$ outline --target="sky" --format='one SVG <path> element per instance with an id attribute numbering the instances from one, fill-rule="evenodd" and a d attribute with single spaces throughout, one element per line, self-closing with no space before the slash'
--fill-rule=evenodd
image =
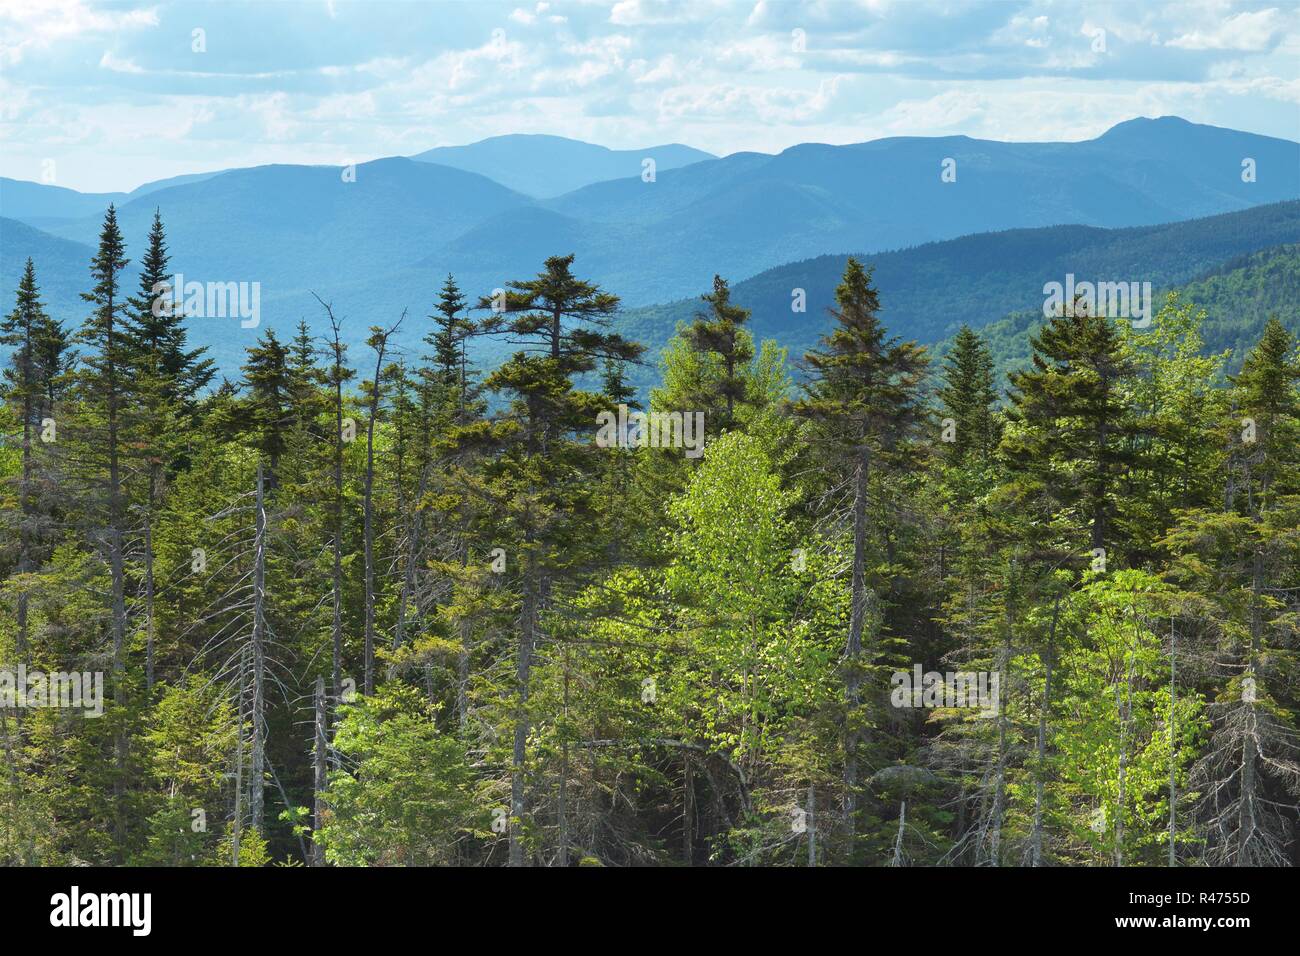
<path id="1" fill-rule="evenodd" d="M 511 133 L 551 133 L 630 150 L 675 141 L 720 154 L 746 150 L 776 152 L 801 142 L 852 143 L 894 135 L 953 135 L 1020 140 L 1086 140 L 1133 116 L 1172 116 L 1300 141 L 1300 0 L 1076 3 L 1059 0 L 617 0 L 613 2 L 429 2 L 413 0 L 109 3 L 92 0 L 0 0 L 0 175 L 93 191 L 118 191 L 171 175 L 277 162 L 343 165 Z"/>

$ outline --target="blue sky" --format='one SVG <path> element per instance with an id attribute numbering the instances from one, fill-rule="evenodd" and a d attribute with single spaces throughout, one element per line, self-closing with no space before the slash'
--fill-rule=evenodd
<path id="1" fill-rule="evenodd" d="M 115 191 L 174 174 L 275 162 L 346 164 L 513 132 L 554 133 L 625 149 L 678 141 L 720 154 L 749 149 L 774 152 L 799 142 L 849 143 L 893 135 L 964 135 L 1007 140 L 1087 140 L 1127 117 L 1175 114 L 1200 122 L 1300 140 L 1300 5 L 1295 2 L 1105 2 L 913 0 L 618 0 L 612 3 L 265 0 L 255 3 L 105 3 L 88 0 L 0 0 L 0 174 L 35 181 L 51 169 L 57 184 L 86 191 Z"/>

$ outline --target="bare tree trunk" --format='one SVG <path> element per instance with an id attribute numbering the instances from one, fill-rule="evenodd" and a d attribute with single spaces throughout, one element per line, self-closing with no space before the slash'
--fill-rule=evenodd
<path id="1" fill-rule="evenodd" d="M 999 657 L 999 686 L 1008 689 L 999 703 L 998 726 L 998 750 L 991 827 L 990 856 L 992 866 L 1000 866 L 1002 856 L 1001 843 L 1005 804 L 1007 751 L 1007 715 L 1012 635 L 1012 609 L 1010 594 L 1006 598 L 1005 617 L 1003 629 L 1003 644 Z M 1010 573 L 1015 574 L 1014 562 Z"/>
<path id="2" fill-rule="evenodd" d="M 389 338 L 406 317 L 404 312 L 398 322 L 387 330 L 375 329 L 369 341 L 376 352 L 376 363 L 370 399 L 367 429 L 367 463 L 364 484 L 363 534 L 365 591 L 364 670 L 364 693 L 368 696 L 373 694 L 374 682 L 375 595 L 374 584 L 373 524 L 374 444 L 375 428 L 381 402 L 381 382 L 384 358 Z"/>
<path id="3" fill-rule="evenodd" d="M 367 461 L 363 492 L 363 536 L 365 603 L 364 610 L 364 692 L 368 697 L 374 693 L 374 635 L 375 631 L 373 529 L 374 429 L 378 411 L 383 350 L 382 345 L 378 350 L 378 357 L 371 399 L 367 429 Z"/>
<path id="4" fill-rule="evenodd" d="M 683 768 L 683 858 L 686 866 L 693 866 L 695 821 L 694 820 L 694 774 L 692 761 L 688 752 L 684 755 Z"/>
<path id="5" fill-rule="evenodd" d="M 563 721 L 561 727 L 561 772 L 559 784 L 557 807 L 559 838 L 559 849 L 558 860 L 561 867 L 568 867 L 568 855 L 569 835 L 567 811 L 567 788 L 569 768 L 568 714 L 570 697 L 570 686 L 569 663 L 570 647 L 566 644 L 564 648 L 563 699 L 562 709 Z"/>
<path id="6" fill-rule="evenodd" d="M 337 708 L 342 698 L 342 647 L 343 637 L 342 614 L 343 463 L 343 398 L 342 387 L 344 376 L 342 361 L 343 347 L 339 339 L 340 326 L 330 308 L 325 306 L 331 323 L 333 363 L 331 376 L 334 386 L 335 425 L 333 447 L 333 474 L 334 494 L 333 498 L 332 587 L 332 623 L 331 627 L 333 708 Z"/>
<path id="7" fill-rule="evenodd" d="M 1176 810 L 1177 796 L 1176 773 L 1176 677 L 1177 631 L 1171 618 L 1170 685 L 1169 737 L 1169 827 L 1168 866 L 1177 867 L 1176 846 Z"/>
<path id="8" fill-rule="evenodd" d="M 855 470 L 853 504 L 853 552 L 850 627 L 846 650 L 845 675 L 845 694 L 848 711 L 844 776 L 844 812 L 847 835 L 846 845 L 851 859 L 854 850 L 856 831 L 857 794 L 859 785 L 858 752 L 860 737 L 858 726 L 860 701 L 862 641 L 867 606 L 865 575 L 867 524 L 867 504 L 870 457 L 869 449 L 863 447 Z"/>
<path id="9" fill-rule="evenodd" d="M 513 746 L 511 784 L 512 803 L 509 845 L 509 864 L 516 867 L 525 865 L 524 855 L 520 832 L 526 811 L 525 792 L 525 772 L 526 746 L 530 725 L 528 710 L 532 654 L 535 646 L 538 594 L 538 577 L 536 556 L 530 548 L 526 562 L 525 587 L 521 618 L 520 636 L 517 651 L 516 688 L 516 711 Z"/>
<path id="10" fill-rule="evenodd" d="M 250 772 L 250 823 L 262 835 L 264 831 L 265 709 L 265 574 L 266 528 L 263 470 L 259 461 L 257 476 L 255 561 L 254 570 L 254 611 L 252 645 L 253 671 L 252 750 Z"/>
<path id="11" fill-rule="evenodd" d="M 235 787 L 232 833 L 232 866 L 239 867 L 242 828 L 242 815 L 244 748 L 244 726 L 246 713 L 244 691 L 247 668 L 247 654 L 245 649 L 240 656 L 240 668 L 237 689 L 239 703 L 236 748 Z"/>
<path id="12" fill-rule="evenodd" d="M 327 786 L 326 765 L 326 755 L 327 745 L 326 730 L 327 714 L 324 678 L 318 676 L 315 683 L 314 738 L 313 764 L 314 762 L 313 841 L 311 859 L 313 866 L 323 866 L 325 862 L 323 847 L 316 837 L 323 828 L 324 795 Z"/>
<path id="13" fill-rule="evenodd" d="M 807 851 L 808 855 L 807 865 L 814 868 L 817 864 L 817 828 L 816 805 L 816 794 L 815 787 L 810 784 L 807 791 L 808 813 L 807 827 L 808 841 Z"/>
<path id="14" fill-rule="evenodd" d="M 416 567 L 419 560 L 419 548 L 423 525 L 423 511 L 422 504 L 427 488 L 428 477 L 432 466 L 432 461 L 424 465 L 409 525 L 407 551 L 402 590 L 398 606 L 398 615 L 392 646 L 396 650 L 404 644 L 407 606 L 415 590 Z"/>
<path id="15" fill-rule="evenodd" d="M 900 867 L 904 864 L 903 845 L 906 822 L 906 801 L 901 801 L 900 806 L 899 822 L 896 837 L 894 850 L 890 865 L 896 867 Z"/>
<path id="16" fill-rule="evenodd" d="M 1032 837 L 1032 865 L 1036 867 L 1043 865 L 1043 809 L 1045 784 L 1044 771 L 1046 760 L 1046 744 L 1048 712 L 1051 700 L 1051 686 L 1054 656 L 1055 633 L 1059 617 L 1060 597 L 1058 592 L 1055 601 L 1045 662 L 1043 698 L 1040 708 L 1038 727 L 1034 815 Z"/>
<path id="17" fill-rule="evenodd" d="M 1241 795 L 1239 806 L 1238 851 L 1234 862 L 1236 866 L 1251 866 L 1251 841 L 1257 837 L 1259 827 L 1256 804 L 1258 787 L 1256 761 L 1258 743 L 1253 734 L 1242 737 Z M 1252 590 L 1250 631 L 1251 637 L 1245 673 L 1253 679 L 1261 643 L 1262 627 L 1261 598 L 1263 587 L 1263 556 L 1258 544 L 1254 553 L 1252 567 Z M 1244 703 L 1253 710 L 1255 704 L 1253 700 L 1248 700 Z"/>

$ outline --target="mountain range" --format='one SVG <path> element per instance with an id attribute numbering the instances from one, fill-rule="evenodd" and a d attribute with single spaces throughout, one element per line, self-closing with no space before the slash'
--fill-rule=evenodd
<path id="1" fill-rule="evenodd" d="M 1166 118 L 1122 122 L 1094 140 L 1071 143 L 1004 143 L 963 137 L 897 137 L 843 146 L 804 143 L 774 155 L 748 152 L 716 158 L 680 145 L 619 152 L 556 137 L 512 136 L 360 164 L 353 181 L 339 167 L 274 165 L 173 177 L 121 194 L 85 194 L 41 184 L 0 179 L 0 290 L 12 291 L 25 258 L 32 255 L 51 311 L 78 324 L 84 315 L 78 296 L 107 201 L 116 203 L 130 255 L 138 255 L 156 207 L 163 213 L 174 268 L 188 279 L 261 282 L 262 325 L 283 329 L 321 314 L 312 292 L 335 304 L 350 342 L 361 343 L 368 327 L 410 309 L 402 344 L 413 349 L 428 326 L 424 318 L 446 273 L 453 273 L 471 299 L 536 272 L 547 255 L 576 252 L 575 271 L 621 296 L 628 311 L 622 324 L 654 335 L 656 348 L 718 273 L 733 280 L 739 301 L 755 309 L 755 331 L 803 348 L 821 322 L 845 254 L 856 251 L 875 262 L 890 331 L 935 342 L 966 317 L 977 325 L 1040 303 L 1042 282 L 1068 272 L 1108 279 L 1147 279 L 1162 287 L 1192 279 L 1219 262 L 1300 239 L 1300 143 Z M 210 346 L 230 374 L 257 333 L 229 320 L 195 320 L 194 341 Z M 804 318 L 789 313 L 792 287 L 808 290 Z M 641 175 L 645 157 L 656 160 L 651 182 Z"/>

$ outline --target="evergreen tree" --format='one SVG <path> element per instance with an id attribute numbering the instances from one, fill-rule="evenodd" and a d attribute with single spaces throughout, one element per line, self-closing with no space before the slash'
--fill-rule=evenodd
<path id="1" fill-rule="evenodd" d="M 865 725 L 864 715 L 860 712 L 864 649 L 863 636 L 877 596 L 868 586 L 868 498 L 873 467 L 884 471 L 898 468 L 907 459 L 909 442 L 921 416 L 920 383 L 928 364 L 924 349 L 913 343 L 886 339 L 886 331 L 878 319 L 879 295 L 871 281 L 871 272 L 851 256 L 836 292 L 836 306 L 830 311 L 836 325 L 805 358 L 812 373 L 804 397 L 795 410 L 810 421 L 818 453 L 850 487 L 853 536 L 849 616 L 844 683 L 847 714 L 844 747 L 844 814 L 852 847 L 860 782 L 858 753 Z"/>
<path id="2" fill-rule="evenodd" d="M 42 535 L 37 514 L 37 447 L 51 374 L 50 368 L 41 361 L 42 345 L 53 335 L 54 324 L 43 308 L 32 259 L 28 258 L 17 290 L 15 310 L 0 320 L 0 343 L 12 348 L 9 367 L 4 370 L 3 398 L 17 422 L 20 433 L 21 461 L 18 482 L 18 513 L 13 538 L 18 549 L 16 573 L 24 575 L 34 570 L 37 541 Z M 16 598 L 16 649 L 21 659 L 27 655 L 29 594 L 24 582 Z"/>
<path id="3" fill-rule="evenodd" d="M 289 361 L 290 349 L 278 339 L 273 329 L 268 329 L 249 350 L 243 369 L 243 384 L 247 391 L 239 412 L 239 427 L 253 436 L 253 443 L 265 459 L 268 467 L 267 484 L 269 489 L 275 488 L 282 456 L 288 447 L 290 431 L 294 416 L 292 401 L 294 378 Z"/>
<path id="4" fill-rule="evenodd" d="M 526 824 L 525 780 L 532 662 L 541 628 L 541 616 L 557 583 L 581 569 L 594 515 L 587 477 L 592 474 L 593 442 L 578 440 L 595 432 L 601 397 L 574 389 L 573 377 L 593 371 L 603 361 L 637 359 L 642 348 L 608 329 L 619 299 L 572 274 L 573 255 L 550 257 L 536 278 L 508 283 L 503 310 L 495 318 L 495 327 L 526 346 L 487 378 L 484 386 L 509 398 L 510 410 L 504 421 L 481 429 L 479 435 L 498 447 L 498 456 L 485 470 L 485 491 L 507 514 L 522 593 L 516 660 L 511 777 L 510 863 L 517 866 L 525 863 L 522 827 Z M 560 845 L 561 862 L 567 857 L 568 846 Z M 479 307 L 492 308 L 489 297 Z"/>
<path id="5" fill-rule="evenodd" d="M 718 434 L 734 425 L 736 420 L 736 407 L 747 400 L 747 380 L 744 373 L 753 357 L 753 342 L 745 327 L 751 312 L 732 303 L 730 289 L 726 280 L 715 274 L 712 292 L 700 296 L 709 308 L 707 312 L 697 314 L 692 324 L 680 333 L 685 343 L 703 359 L 698 379 L 690 385 L 683 399 L 690 411 L 703 410 L 706 416 L 706 426 L 712 434 Z"/>
<path id="6" fill-rule="evenodd" d="M 88 479 L 98 493 L 93 532 L 110 573 L 109 600 L 113 696 L 116 708 L 126 708 L 127 700 L 126 514 L 128 503 L 126 445 L 133 433 L 131 385 L 136 354 L 130 332 L 129 301 L 122 286 L 122 273 L 128 263 L 114 205 L 109 205 L 102 225 L 97 250 L 90 263 L 93 288 L 81 298 L 93 307 L 78 333 L 78 340 L 89 348 L 78 374 L 77 395 L 85 414 L 80 431 L 87 448 Z M 128 733 L 124 713 L 118 713 L 114 747 L 114 826 L 120 854 L 127 846 Z"/>
<path id="7" fill-rule="evenodd" d="M 983 340 L 967 326 L 963 324 L 954 338 L 952 349 L 946 357 L 943 371 L 944 381 L 937 392 L 945 416 L 951 419 L 954 433 L 950 442 L 944 435 L 950 457 L 958 462 L 973 456 L 984 462 L 991 456 L 999 438 L 994 408 L 998 398 L 994 382 L 992 355 Z"/>
<path id="8" fill-rule="evenodd" d="M 215 373 L 213 361 L 203 357 L 206 348 L 188 349 L 183 308 L 178 304 L 183 290 L 173 290 L 165 235 L 160 210 L 155 210 L 145 252 L 140 261 L 141 270 L 138 295 L 130 299 L 128 326 L 134 347 L 140 354 L 140 364 L 162 378 L 165 397 L 171 401 L 179 401 L 186 410 L 192 406 L 198 393 L 209 384 Z"/>

